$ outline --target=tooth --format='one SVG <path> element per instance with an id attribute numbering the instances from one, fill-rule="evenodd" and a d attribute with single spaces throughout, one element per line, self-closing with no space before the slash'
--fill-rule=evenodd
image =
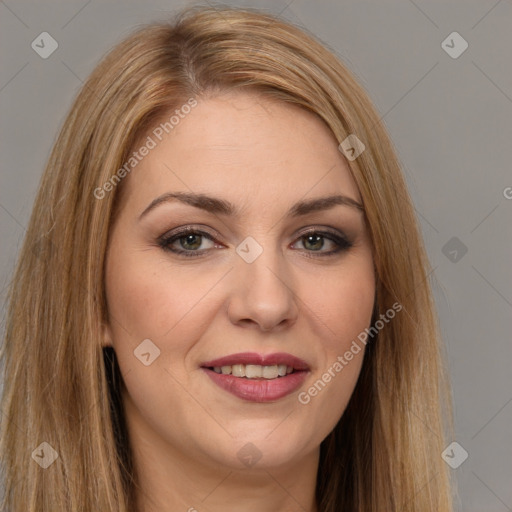
<path id="1" fill-rule="evenodd" d="M 261 378 L 270 379 L 274 379 L 279 376 L 283 377 L 293 372 L 293 367 L 284 364 L 267 366 L 236 364 L 234 365 L 227 365 L 219 367 L 217 366 L 212 369 L 217 373 L 225 375 L 232 375 L 236 377 L 245 377 L 251 379 Z"/>
<path id="2" fill-rule="evenodd" d="M 262 376 L 267 379 L 273 379 L 278 377 L 278 369 L 277 365 L 272 365 L 274 366 L 264 366 L 262 372 Z"/>
<path id="3" fill-rule="evenodd" d="M 241 364 L 234 364 L 236 365 L 232 365 L 232 375 L 236 377 L 245 377 L 246 375 L 245 365 Z"/>
<path id="4" fill-rule="evenodd" d="M 262 366 L 258 365 L 246 365 L 245 371 L 246 373 L 246 377 L 249 378 L 255 378 L 262 377 Z"/>

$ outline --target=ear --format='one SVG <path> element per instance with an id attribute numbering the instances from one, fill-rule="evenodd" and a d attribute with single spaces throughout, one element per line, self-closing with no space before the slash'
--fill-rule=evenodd
<path id="1" fill-rule="evenodd" d="M 102 323 L 101 328 L 102 332 L 101 339 L 101 346 L 104 347 L 112 347 L 113 345 L 112 341 L 113 339 L 111 329 L 109 325 Z"/>

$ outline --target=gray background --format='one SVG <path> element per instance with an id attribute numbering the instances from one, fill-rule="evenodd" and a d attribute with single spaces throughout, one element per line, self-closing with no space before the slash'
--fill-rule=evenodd
<path id="1" fill-rule="evenodd" d="M 452 470 L 459 482 L 460 496 L 459 510 L 470 512 L 512 511 L 512 388 L 510 322 L 512 310 L 511 229 L 512 198 L 511 148 L 512 138 L 512 4 L 511 0 L 431 1 L 422 0 L 364 1 L 253 1 L 225 3 L 267 9 L 311 30 L 344 60 L 364 85 L 382 115 L 397 148 L 416 207 L 434 273 L 431 277 L 440 316 L 441 329 L 446 343 L 453 386 L 456 420 L 456 440 L 470 455 L 459 468 Z M 46 159 L 76 91 L 102 55 L 139 23 L 166 18 L 166 13 L 191 2 L 163 0 L 122 2 L 89 0 L 31 2 L 10 0 L 0 1 L 2 73 L 0 79 L 1 136 L 0 227 L 0 302 L 4 303 L 6 285 L 11 274 Z M 42 59 L 31 47 L 31 41 L 46 30 L 60 45 L 48 59 Z M 467 50 L 456 59 L 449 56 L 440 44 L 455 30 L 470 44 Z"/>

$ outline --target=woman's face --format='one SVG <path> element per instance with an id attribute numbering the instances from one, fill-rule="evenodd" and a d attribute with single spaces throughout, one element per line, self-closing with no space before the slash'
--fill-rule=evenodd
<path id="1" fill-rule="evenodd" d="M 370 322 L 375 295 L 372 251 L 362 211 L 353 205 L 362 201 L 334 136 L 314 114 L 249 93 L 227 93 L 208 99 L 201 99 L 160 141 L 153 131 L 148 133 L 156 144 L 128 175 L 120 213 L 113 227 L 107 256 L 106 287 L 110 321 L 105 331 L 105 343 L 114 346 L 126 388 L 123 395 L 132 442 L 140 453 L 158 447 L 153 456 L 171 457 L 217 467 L 242 468 L 257 462 L 258 467 L 282 467 L 318 453 L 318 447 L 339 420 L 355 387 L 365 350 L 361 350 L 339 368 L 336 364 Z M 180 192 L 185 199 L 167 199 L 154 203 L 155 199 Z M 331 196 L 344 196 L 336 201 L 320 201 Z"/>

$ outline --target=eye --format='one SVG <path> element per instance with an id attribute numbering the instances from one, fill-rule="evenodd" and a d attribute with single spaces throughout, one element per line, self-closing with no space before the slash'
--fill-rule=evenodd
<path id="1" fill-rule="evenodd" d="M 169 235 L 165 235 L 160 238 L 158 242 L 162 249 L 170 252 L 188 257 L 199 257 L 214 246 L 215 239 L 209 234 L 203 231 L 188 226 L 180 230 Z M 210 242 L 209 247 L 204 247 L 202 243 L 206 240 Z"/>
<path id="2" fill-rule="evenodd" d="M 314 257 L 330 256 L 349 249 L 353 245 L 343 234 L 332 231 L 324 231 L 315 229 L 311 229 L 304 233 L 303 233 L 295 244 L 300 242 L 308 253 L 319 253 L 308 255 Z M 328 242 L 327 246 L 335 247 L 332 249 L 327 251 L 323 250 L 326 244 L 326 239 Z"/>
<path id="3" fill-rule="evenodd" d="M 215 247 L 220 248 L 225 247 L 218 243 L 212 235 L 202 230 L 196 229 L 192 226 L 187 226 L 172 233 L 164 235 L 158 239 L 158 244 L 164 250 L 181 256 L 190 257 L 200 257 L 206 254 L 211 249 Z M 314 229 L 310 229 L 302 233 L 292 247 L 298 243 L 302 244 L 305 252 L 308 253 L 308 257 L 328 257 L 349 249 L 353 244 L 340 232 L 329 231 Z M 325 251 L 326 241 L 328 247 L 331 246 L 331 250 Z M 207 241 L 206 248 L 203 244 Z"/>

